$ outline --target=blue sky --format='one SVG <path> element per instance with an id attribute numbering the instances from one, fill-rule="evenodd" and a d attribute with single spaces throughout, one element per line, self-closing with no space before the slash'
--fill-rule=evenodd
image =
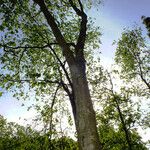
<path id="1" fill-rule="evenodd" d="M 104 0 L 103 5 L 100 6 L 99 11 L 95 11 L 92 13 L 90 14 L 94 15 L 95 18 L 96 16 L 96 24 L 100 26 L 102 29 L 103 37 L 102 35 L 101 41 L 102 39 L 102 44 L 101 49 L 104 56 L 109 57 L 113 57 L 114 55 L 114 47 L 112 50 L 112 44 L 113 40 L 117 40 L 121 34 L 124 28 L 131 27 L 132 27 L 136 24 L 135 23 L 143 27 L 143 26 L 141 19 L 141 15 L 150 16 L 150 7 L 149 9 L 150 4 L 150 0 Z"/>
<path id="2" fill-rule="evenodd" d="M 122 30 L 127 27 L 132 27 L 136 23 L 143 27 L 141 19 L 141 15 L 150 16 L 150 0 L 103 0 L 103 5 L 99 6 L 99 7 L 98 11 L 94 10 L 93 10 L 89 12 L 90 16 L 92 16 L 96 18 L 96 25 L 100 26 L 101 28 L 102 34 L 103 34 L 101 38 L 102 44 L 100 50 L 102 53 L 101 58 L 104 65 L 109 66 L 113 61 L 114 54 L 115 50 L 115 46 L 112 46 L 112 42 L 120 37 Z M 12 121 L 16 121 L 21 116 L 25 116 L 27 117 L 33 115 L 28 112 L 26 112 L 24 108 L 19 106 L 21 106 L 21 102 L 16 102 L 18 101 L 14 99 L 9 92 L 6 92 L 0 99 L 0 114 L 1 114 L 8 118 L 8 120 Z"/>

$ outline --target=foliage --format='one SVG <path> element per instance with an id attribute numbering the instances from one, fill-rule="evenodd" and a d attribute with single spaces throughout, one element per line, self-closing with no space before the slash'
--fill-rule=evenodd
<path id="1" fill-rule="evenodd" d="M 48 26 L 45 20 L 43 15 L 37 7 L 32 1 L 24 0 L 26 1 L 16 1 L 15 3 L 12 1 L 2 1 L 0 11 L 2 15 L 1 19 L 2 21 L 0 26 L 1 32 L 1 41 L 0 45 L 3 50 L 1 54 L 1 64 L 3 65 L 1 68 L 1 79 L 2 81 L 1 86 L 9 89 L 14 85 L 16 90 L 16 88 L 21 89 L 26 82 L 30 85 L 27 85 L 37 91 L 36 95 L 40 95 L 40 91 L 44 93 L 53 86 L 59 84 L 62 79 L 67 84 L 66 78 L 64 72 L 59 63 L 60 63 L 60 60 L 66 69 L 68 68 L 63 57 L 60 49 L 53 35 L 51 30 Z M 79 28 L 79 19 L 72 11 L 71 7 L 66 2 L 62 3 L 59 1 L 52 1 L 53 5 L 47 2 L 48 7 L 54 13 L 56 18 L 58 18 L 58 24 L 68 43 L 76 43 L 77 35 Z M 98 32 L 99 28 L 92 26 L 93 22 L 89 17 L 88 29 L 87 34 L 87 41 L 85 47 L 86 52 L 88 47 L 92 47 L 97 48 L 99 43 L 98 37 L 100 33 Z M 53 43 L 53 47 L 54 51 L 47 45 Z"/>
<path id="2" fill-rule="evenodd" d="M 0 25 L 1 35 L 1 41 L 0 46 L 2 50 L 0 57 L 1 66 L 0 81 L 1 81 L 0 86 L 7 90 L 12 89 L 15 97 L 27 99 L 32 96 L 37 100 L 37 104 L 32 105 L 38 112 L 40 116 L 36 119 L 44 126 L 42 132 L 36 131 L 29 127 L 23 127 L 13 123 L 7 123 L 5 119 L 1 116 L 0 137 L 0 149 L 51 149 L 64 149 L 69 150 L 77 149 L 77 145 L 75 141 L 65 136 L 58 138 L 54 137 L 58 134 L 57 129 L 60 122 L 59 118 L 66 116 L 70 125 L 73 125 L 67 101 L 69 99 L 63 89 L 71 90 L 70 72 L 66 60 L 45 19 L 38 6 L 32 1 L 28 0 L 20 1 L 21 0 L 11 1 L 8 0 L 0 2 L 1 21 L 2 21 Z M 99 37 L 100 33 L 98 27 L 94 27 L 91 18 L 89 18 L 87 29 L 86 41 L 84 50 L 84 54 L 87 59 L 87 74 L 90 85 L 92 96 L 96 105 L 102 107 L 99 113 L 97 110 L 98 128 L 104 150 L 115 150 L 128 149 L 131 145 L 134 150 L 146 150 L 145 143 L 142 143 L 141 139 L 136 130 L 136 125 L 141 118 L 141 113 L 137 105 L 137 110 L 132 109 L 135 105 L 131 99 L 131 96 L 135 96 L 133 92 L 131 92 L 124 87 L 121 87 L 120 92 L 114 92 L 113 84 L 109 76 L 99 64 L 99 59 L 93 58 L 93 49 L 99 48 Z M 145 40 L 142 36 L 142 30 L 138 28 L 130 31 L 126 29 L 118 43 L 115 60 L 121 67 L 121 77 L 128 80 L 140 78 L 149 89 L 149 50 L 145 43 Z M 77 40 L 79 29 L 80 18 L 73 12 L 72 8 L 68 2 L 57 0 L 53 1 L 49 1 L 45 1 L 49 10 L 53 13 L 55 18 L 57 18 L 57 23 L 74 56 L 75 54 L 74 48 Z M 85 8 L 91 8 L 91 1 L 87 1 L 84 5 Z M 78 1 L 74 1 L 74 4 L 79 5 Z M 0 91 L 0 97 L 2 94 Z"/>
<path id="3" fill-rule="evenodd" d="M 138 101 L 139 105 L 144 105 L 142 104 L 147 103 L 149 105 L 148 101 L 144 101 L 148 99 L 149 99 L 150 93 L 149 95 L 150 87 L 150 70 L 149 72 L 150 64 L 150 53 L 149 44 L 145 37 L 144 38 L 142 32 L 141 28 L 135 28 L 131 30 L 125 30 L 125 31 L 122 35 L 121 39 L 119 39 L 117 46 L 115 61 L 121 68 L 121 72 L 118 70 L 117 72 L 126 85 L 123 86 L 125 87 L 121 90 L 128 92 L 128 95 L 135 96 L 136 99 L 140 99 Z M 149 123 L 147 121 L 149 114 L 149 106 L 148 106 L 147 105 L 147 110 L 144 112 L 140 112 L 142 115 L 139 121 L 141 121 L 140 125 L 144 127 L 149 127 Z"/>
<path id="4" fill-rule="evenodd" d="M 1 31 L 1 41 L 0 46 L 2 49 L 0 60 L 2 65 L 0 77 L 1 81 L 1 87 L 7 90 L 11 89 L 18 98 L 22 97 L 25 99 L 29 98 L 31 93 L 37 100 L 41 100 L 43 104 L 43 110 L 37 105 L 35 106 L 41 114 L 43 122 L 50 133 L 52 132 L 53 124 L 53 116 L 56 109 L 54 109 L 54 104 L 61 98 L 58 93 L 61 92 L 62 96 L 66 98 L 66 93 L 72 105 L 75 120 L 79 114 L 75 115 L 76 107 L 82 106 L 75 102 L 75 98 L 80 99 L 79 93 L 73 91 L 80 89 L 75 87 L 77 83 L 73 79 L 77 78 L 74 67 L 85 73 L 85 60 L 84 56 L 86 57 L 90 54 L 89 47 L 94 49 L 99 47 L 99 43 L 98 36 L 100 35 L 98 27 L 94 27 L 90 17 L 87 24 L 87 16 L 84 12 L 83 8 L 91 8 L 91 3 L 89 1 L 83 5 L 81 1 L 73 0 L 63 1 L 58 0 L 50 1 L 28 0 L 22 1 L 18 0 L 16 1 L 2 1 L 0 11 L 2 15 L 1 18 L 2 22 L 0 26 Z M 95 127 L 91 129 L 96 131 L 94 136 L 98 139 L 98 135 L 96 129 L 96 121 L 92 121 Z M 98 142 L 94 142 L 91 140 L 97 147 L 99 146 Z M 70 57 L 73 61 L 74 65 L 70 64 Z M 74 77 L 69 74 L 71 70 Z M 82 134 L 85 132 L 78 132 L 78 138 L 80 133 Z M 48 96 L 50 100 L 45 100 Z M 88 100 L 91 102 L 90 95 Z M 77 131 L 83 128 L 79 127 Z M 81 139 L 79 143 L 84 142 Z M 86 108 L 88 106 L 83 103 Z M 92 104 L 90 108 L 93 110 Z M 81 79 L 86 81 L 86 78 Z M 82 120 L 79 116 L 79 121 Z M 95 119 L 94 114 L 92 118 Z M 88 128 L 83 130 L 90 130 Z M 83 100 L 87 100 L 84 97 Z M 65 101 L 62 98 L 61 101 Z M 79 123 L 77 127 L 81 124 Z M 83 94 L 85 96 L 84 91 Z M 87 116 L 91 119 L 91 117 Z"/>
<path id="5" fill-rule="evenodd" d="M 30 150 L 41 150 L 45 149 L 45 150 L 50 148 L 51 149 L 62 150 L 60 149 L 67 150 L 77 150 L 77 144 L 75 141 L 68 137 L 62 137 L 58 139 L 53 139 L 47 143 L 46 141 L 48 138 L 49 137 L 45 134 L 43 135 L 38 131 L 33 130 L 31 127 L 24 127 L 12 122 L 7 122 L 6 119 L 3 118 L 3 116 L 0 116 L 0 149 L 3 150 L 9 149 L 10 150 L 25 150 L 23 149 Z"/>
<path id="6" fill-rule="evenodd" d="M 142 16 L 143 23 L 144 23 L 148 31 L 148 35 L 150 38 L 150 17 L 148 17 Z"/>
<path id="7" fill-rule="evenodd" d="M 106 69 L 106 72 L 105 69 L 100 65 L 99 61 L 94 61 L 94 62 L 91 66 L 90 64 L 88 72 L 89 74 L 89 79 L 91 86 L 91 90 L 96 111 L 97 115 L 98 128 L 100 136 L 100 139 L 102 143 L 103 147 L 103 149 L 109 150 L 124 149 L 129 149 L 127 150 L 133 149 L 146 150 L 146 143 L 143 142 L 137 130 L 139 126 L 144 127 L 148 127 L 148 123 L 146 126 L 147 119 L 142 120 L 142 118 L 146 116 L 142 114 L 141 101 L 135 100 L 139 98 L 134 96 L 137 95 L 133 92 L 131 92 L 126 83 L 121 83 L 122 79 L 119 78 L 120 76 L 117 71 L 113 71 L 109 73 Z M 148 117 L 148 114 L 145 115 Z M 91 73 L 94 72 L 94 74 Z"/>
<path id="8" fill-rule="evenodd" d="M 124 133 L 124 131 L 120 129 L 113 129 L 115 128 L 107 124 L 105 125 L 103 125 L 99 126 L 99 130 L 101 137 L 103 148 L 105 150 L 126 150 L 126 149 L 128 150 L 129 148 L 126 141 Z M 132 144 L 132 149 L 135 150 L 148 150 L 145 145 L 146 144 L 142 142 L 141 137 L 136 133 L 138 132 L 132 132 L 131 136 L 133 141 L 135 141 Z"/>
<path id="9" fill-rule="evenodd" d="M 133 105 L 130 99 L 127 100 L 125 97 L 121 97 L 117 95 L 115 95 L 110 98 L 109 98 L 105 101 L 104 108 L 101 113 L 102 115 L 98 114 L 97 116 L 99 121 L 99 130 L 101 139 L 103 146 L 104 149 L 109 150 L 114 150 L 119 149 L 117 150 L 124 149 L 130 149 L 130 148 L 134 150 L 147 150 L 147 148 L 145 146 L 146 143 L 143 143 L 139 134 L 137 131 L 137 124 L 140 118 L 140 112 L 135 110 L 133 110 Z"/>
<path id="10" fill-rule="evenodd" d="M 150 89 L 149 80 L 149 76 L 150 76 L 149 72 L 150 68 L 149 69 L 150 57 L 150 52 L 148 47 L 146 44 L 145 38 L 142 35 L 142 30 L 139 28 L 138 28 L 131 30 L 127 30 L 123 33 L 121 38 L 118 42 L 117 46 L 115 59 L 116 63 L 120 65 L 121 67 L 121 72 L 122 77 L 129 80 L 130 81 L 134 78 L 138 78 L 146 85 L 148 89 Z"/>

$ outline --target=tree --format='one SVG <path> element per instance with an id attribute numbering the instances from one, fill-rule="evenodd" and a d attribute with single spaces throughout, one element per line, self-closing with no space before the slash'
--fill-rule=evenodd
<path id="1" fill-rule="evenodd" d="M 2 87 L 8 89 L 13 86 L 20 88 L 25 86 L 24 82 L 28 82 L 28 86 L 34 89 L 38 94 L 40 89 L 42 93 L 48 94 L 48 91 L 52 91 L 56 88 L 56 92 L 58 88 L 62 87 L 68 96 L 71 104 L 75 122 L 78 137 L 79 147 L 80 150 L 97 150 L 101 148 L 97 131 L 95 114 L 92 103 L 87 80 L 86 73 L 86 64 L 85 57 L 87 54 L 86 50 L 88 46 L 89 50 L 92 46 L 97 47 L 98 42 L 97 38 L 99 34 L 96 28 L 91 27 L 91 24 L 87 24 L 88 20 L 86 13 L 84 11 L 84 7 L 80 0 L 72 1 L 73 0 L 63 1 L 57 0 L 53 1 L 35 0 L 32 1 L 28 0 L 23 1 L 18 0 L 14 1 L 1 1 L 1 6 L 0 11 L 2 15 L 2 22 L 0 29 L 3 31 L 1 39 L 1 46 L 3 50 L 1 59 L 2 67 L 5 71 L 1 75 Z M 20 93 L 23 95 L 26 90 Z M 53 84 L 52 90 L 50 88 Z M 86 4 L 90 7 L 89 3 Z"/>
<path id="2" fill-rule="evenodd" d="M 54 149 L 59 150 L 63 149 L 68 150 L 77 150 L 77 143 L 73 140 L 71 138 L 67 137 L 56 138 L 51 141 L 51 143 L 47 143 L 46 140 L 47 135 L 40 132 L 32 129 L 30 126 L 24 127 L 17 124 L 13 122 L 7 122 L 7 120 L 2 116 L 0 116 L 0 149 L 3 150 L 9 149 L 12 150 L 18 150 L 22 149 L 31 150 L 39 150 L 48 149 L 52 150 Z"/>
<path id="3" fill-rule="evenodd" d="M 143 23 L 144 23 L 148 31 L 148 35 L 150 38 L 150 17 L 148 17 L 142 16 Z"/>
<path id="4" fill-rule="evenodd" d="M 149 56 L 150 52 L 146 44 L 145 40 L 142 35 L 142 30 L 139 28 L 137 28 L 132 30 L 127 30 L 123 33 L 121 38 L 118 42 L 118 47 L 117 45 L 115 60 L 117 64 L 121 66 L 122 78 L 127 79 L 131 81 L 131 79 L 137 79 L 141 81 L 145 84 L 147 88 L 145 90 L 149 89 L 148 90 L 148 93 L 150 89 L 149 72 L 149 66 L 150 58 Z"/>

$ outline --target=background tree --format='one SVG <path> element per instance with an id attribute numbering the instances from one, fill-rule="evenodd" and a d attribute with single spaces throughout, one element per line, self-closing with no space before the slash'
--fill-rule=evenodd
<path id="1" fill-rule="evenodd" d="M 73 140 L 68 137 L 66 137 L 56 138 L 51 141 L 51 143 L 47 143 L 46 140 L 47 135 L 40 132 L 32 129 L 30 126 L 26 127 L 24 127 L 12 122 L 7 122 L 7 120 L 2 116 L 0 116 L 0 149 L 3 150 L 9 149 L 10 150 L 18 150 L 22 149 L 31 150 L 41 150 L 45 149 L 46 150 L 48 149 L 53 150 L 53 149 L 60 150 L 77 150 L 77 143 Z"/>
<path id="2" fill-rule="evenodd" d="M 128 83 L 128 86 L 126 86 L 128 91 L 128 93 L 130 93 L 134 96 L 139 96 L 143 104 L 146 103 L 145 99 L 149 99 L 150 93 L 149 95 L 150 89 L 150 79 L 149 81 L 150 74 L 149 67 L 150 69 L 149 63 L 150 65 L 150 51 L 148 42 L 150 42 L 146 40 L 146 37 L 143 37 L 142 31 L 141 28 L 137 28 L 137 27 L 131 30 L 125 30 L 125 32 L 123 33 L 121 38 L 119 39 L 116 51 L 116 55 L 115 59 L 116 63 L 122 68 L 120 68 L 121 72 L 121 77 L 124 81 Z M 149 127 L 149 123 L 147 123 L 147 121 L 149 114 L 149 103 L 147 103 L 147 111 L 143 113 L 143 123 L 141 124 L 145 124 L 148 128 Z"/>
<path id="3" fill-rule="evenodd" d="M 97 118 L 99 126 L 99 133 L 101 138 L 102 146 L 103 144 L 103 149 L 119 149 L 117 150 L 124 149 L 147 149 L 145 145 L 149 143 L 143 143 L 137 129 L 138 129 L 139 125 L 141 127 L 147 127 L 143 124 L 145 124 L 142 119 L 145 115 L 143 117 L 143 114 L 141 106 L 141 102 L 137 99 L 142 97 L 139 93 L 138 97 L 137 94 L 131 90 L 128 86 L 129 85 L 127 84 L 136 86 L 136 82 L 130 84 L 129 79 L 127 83 L 121 78 L 119 77 L 123 74 L 117 74 L 120 72 L 115 70 L 114 66 L 113 70 L 110 74 L 107 70 L 106 72 L 102 66 L 101 66 L 99 61 L 95 61 L 88 69 L 90 69 L 88 71 L 89 75 L 88 75 L 91 86 L 91 91 L 94 102 L 96 108 Z M 146 99 L 148 95 L 146 96 L 146 90 L 144 95 Z M 146 118 L 149 117 L 147 113 Z"/>
<path id="4" fill-rule="evenodd" d="M 115 60 L 118 65 L 121 66 L 122 77 L 131 81 L 131 79 L 136 79 L 142 81 L 146 86 L 145 91 L 147 88 L 149 93 L 150 87 L 150 83 L 149 78 L 150 74 L 149 69 L 150 56 L 150 52 L 145 40 L 142 35 L 142 30 L 139 28 L 138 28 L 131 30 L 127 30 L 123 33 L 121 38 L 118 42 L 118 43 L 115 55 Z"/>
<path id="5" fill-rule="evenodd" d="M 142 16 L 143 23 L 144 23 L 148 31 L 148 35 L 150 38 L 150 17 L 148 17 Z"/>

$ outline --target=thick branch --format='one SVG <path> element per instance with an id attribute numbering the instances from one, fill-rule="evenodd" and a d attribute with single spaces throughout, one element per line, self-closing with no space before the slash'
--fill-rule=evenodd
<path id="1" fill-rule="evenodd" d="M 76 13 L 77 15 L 81 17 L 80 30 L 76 46 L 75 51 L 76 49 L 76 54 L 77 58 L 79 56 L 83 56 L 83 51 L 85 43 L 86 38 L 87 24 L 87 16 L 83 10 L 83 8 L 82 4 L 80 0 L 78 0 L 81 10 L 77 8 L 77 6 L 72 2 L 74 1 L 70 0 L 69 1 L 72 7 Z"/>
<path id="2" fill-rule="evenodd" d="M 47 7 L 44 2 L 44 0 L 32 0 L 37 4 L 38 4 L 46 19 L 48 23 L 52 30 L 57 42 L 58 42 L 60 47 L 61 47 L 63 51 L 62 51 L 64 56 L 66 57 L 68 63 L 70 64 L 74 63 L 74 57 L 72 52 L 67 44 L 67 43 L 60 30 L 59 29 L 57 24 L 56 23 L 55 19 L 51 13 L 49 11 Z"/>
<path id="3" fill-rule="evenodd" d="M 74 116 L 75 118 L 76 116 L 76 106 L 75 101 L 74 92 L 72 91 L 71 93 L 68 87 L 63 81 L 62 79 L 61 84 L 63 88 L 66 92 L 69 97 L 69 98 L 72 108 Z"/>
<path id="4" fill-rule="evenodd" d="M 83 11 L 83 6 L 81 2 L 81 0 L 78 0 L 78 2 L 80 6 L 82 13 Z"/>
<path id="5" fill-rule="evenodd" d="M 69 88 L 67 84 L 65 84 L 62 78 L 61 72 L 58 68 L 59 74 L 60 72 L 61 85 L 66 93 L 67 93 L 68 96 L 71 104 L 74 116 L 76 117 L 76 107 L 75 100 L 74 91 L 72 83 L 71 84 L 71 91 Z"/>
<path id="6" fill-rule="evenodd" d="M 81 9 L 82 7 L 82 10 L 78 9 L 76 5 L 74 4 L 72 0 L 69 0 L 69 2 L 71 6 L 74 10 L 78 16 L 82 16 L 83 14 L 83 10 L 82 3 L 79 1 L 81 0 L 78 0 L 80 3 L 79 2 Z"/>

